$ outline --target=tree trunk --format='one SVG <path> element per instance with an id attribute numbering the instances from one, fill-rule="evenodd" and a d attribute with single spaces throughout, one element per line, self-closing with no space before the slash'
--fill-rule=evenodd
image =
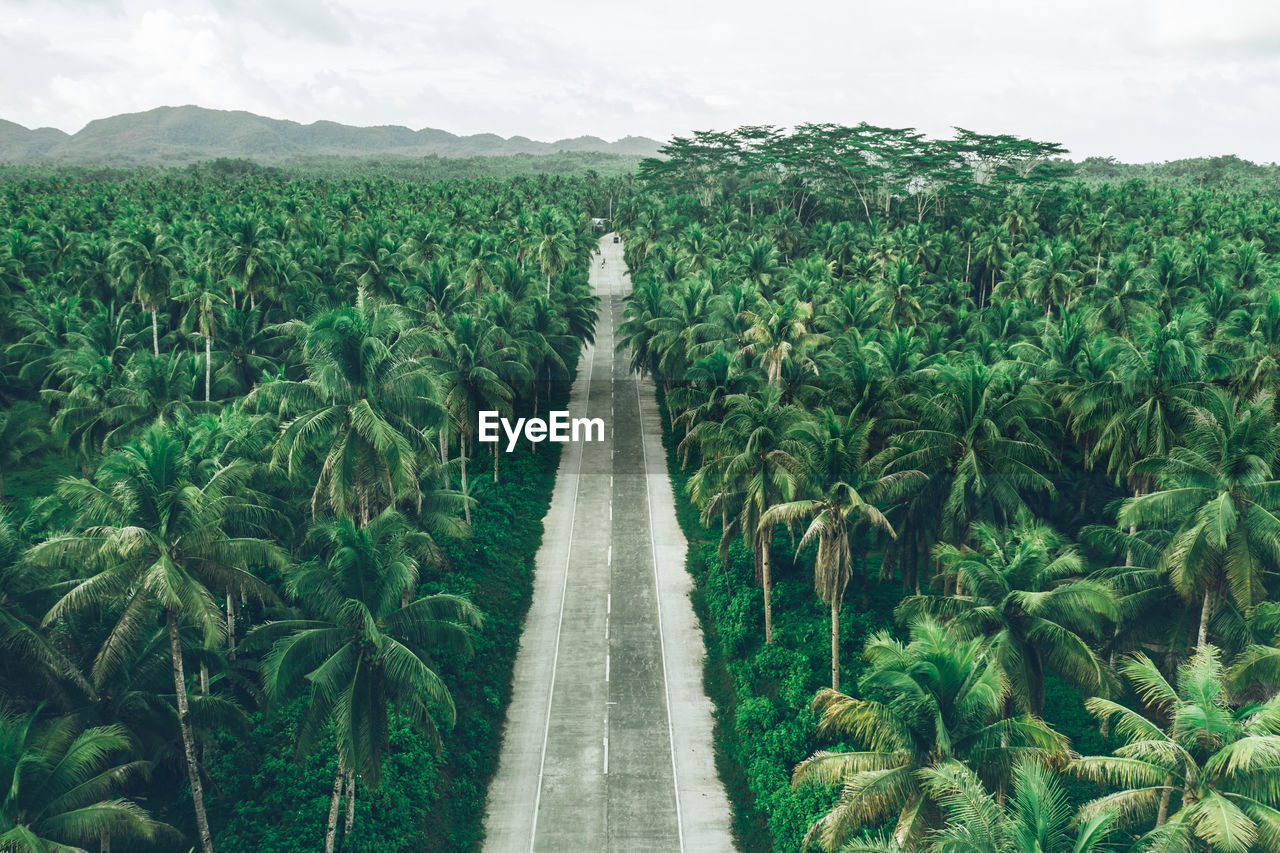
<path id="1" fill-rule="evenodd" d="M 211 335 L 205 335 L 205 357 L 206 361 L 205 368 L 205 401 L 210 403 L 211 397 Z"/>
<path id="2" fill-rule="evenodd" d="M 773 638 L 771 600 L 771 569 L 769 548 L 770 544 L 761 533 L 760 538 L 762 577 L 763 594 L 764 598 L 765 630 L 766 644 L 771 644 Z"/>
<path id="3" fill-rule="evenodd" d="M 495 442 L 493 445 L 493 481 L 495 484 L 499 483 L 499 466 L 500 442 Z"/>
<path id="4" fill-rule="evenodd" d="M 732 589 L 728 567 L 728 556 L 726 550 L 724 558 L 721 560 L 722 570 L 725 578 L 726 586 L 726 594 L 732 597 Z M 726 504 L 722 500 L 721 517 L 721 529 L 722 535 L 728 527 L 727 512 Z"/>
<path id="5" fill-rule="evenodd" d="M 1206 588 L 1204 595 L 1197 638 L 1196 650 L 1201 649 L 1206 644 L 1208 626 L 1212 613 L 1212 588 Z"/>
<path id="6" fill-rule="evenodd" d="M 177 614 L 170 608 L 167 612 L 167 624 L 170 641 L 173 675 L 180 728 L 196 820 L 197 831 L 202 853 L 213 853 L 214 848 L 206 814 L 199 769 L 196 762 L 194 738 L 191 726 L 182 655 L 182 651 L 178 628 Z"/>
<path id="7" fill-rule="evenodd" d="M 353 771 L 348 770 L 346 776 L 346 812 L 343 831 L 344 845 L 349 844 L 348 838 L 353 829 L 355 813 L 355 803 L 356 793 L 354 775 Z"/>
<path id="8" fill-rule="evenodd" d="M 448 439 L 446 426 L 441 426 L 438 439 L 439 455 L 440 463 L 443 467 L 448 461 Z M 447 470 L 442 470 L 443 482 L 446 489 L 451 488 L 450 478 Z"/>
<path id="9" fill-rule="evenodd" d="M 159 357 L 158 340 L 158 324 L 157 311 L 153 308 L 152 313 L 153 341 L 153 351 L 155 356 Z"/>
<path id="10" fill-rule="evenodd" d="M 226 611 L 228 642 L 228 650 L 230 660 L 234 661 L 236 657 L 236 623 L 235 614 L 237 602 L 234 589 L 229 588 L 226 597 Z"/>
<path id="11" fill-rule="evenodd" d="M 207 696 L 210 692 L 209 674 L 207 666 L 205 663 L 201 663 L 199 673 L 201 694 Z"/>
<path id="12" fill-rule="evenodd" d="M 471 525 L 471 516 L 468 497 L 469 496 L 467 466 L 467 454 L 466 456 L 467 445 L 466 438 L 464 434 L 460 439 L 461 483 L 464 500 L 464 519 L 467 525 Z"/>
<path id="13" fill-rule="evenodd" d="M 831 604 L 831 667 L 832 689 L 838 691 L 840 687 L 839 669 L 840 665 L 839 642 L 840 618 L 840 605 L 837 597 L 833 597 Z"/>
<path id="14" fill-rule="evenodd" d="M 1166 823 L 1171 798 L 1174 776 L 1171 774 L 1166 777 L 1164 784 L 1164 791 L 1162 792 L 1155 827 L 1160 827 Z"/>
<path id="15" fill-rule="evenodd" d="M 337 822 L 343 790 L 344 775 L 340 765 L 335 777 L 328 818 L 325 845 L 325 853 L 334 853 L 337 827 Z"/>

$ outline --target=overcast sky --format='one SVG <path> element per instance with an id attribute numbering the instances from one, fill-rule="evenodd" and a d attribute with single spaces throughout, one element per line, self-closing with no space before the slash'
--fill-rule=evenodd
<path id="1" fill-rule="evenodd" d="M 1063 142 L 1075 156 L 1112 155 L 1133 162 L 1232 152 L 1257 161 L 1280 161 L 1280 3 L 1266 0 L 986 0 L 977 3 L 951 0 L 777 0 L 488 0 L 417 0 L 190 0 L 181 4 L 138 0 L 0 0 L 0 118 L 75 132 L 91 119 L 165 105 L 198 104 L 308 122 L 324 118 L 351 124 L 393 124 L 552 139 L 589 133 L 611 139 L 633 134 L 665 139 L 697 129 L 826 121 L 915 127 L 939 137 L 955 126 Z"/>

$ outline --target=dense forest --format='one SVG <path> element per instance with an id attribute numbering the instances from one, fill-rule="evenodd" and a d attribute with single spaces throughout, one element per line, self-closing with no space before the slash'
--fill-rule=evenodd
<path id="1" fill-rule="evenodd" d="M 709 644 L 708 686 L 719 707 L 719 747 L 743 849 L 878 851 L 1280 851 L 1280 610 L 1274 602 L 1280 565 L 1280 293 L 1276 290 L 1280 224 L 1274 172 L 1224 157 L 1157 180 L 1070 177 L 1054 144 L 962 131 L 945 141 L 894 128 L 807 125 L 788 132 L 761 126 L 676 139 L 640 169 L 644 187 L 619 213 L 634 284 L 623 329 L 636 366 L 656 377 L 666 406 L 670 458 Z"/>
<path id="2" fill-rule="evenodd" d="M 622 188 L 595 177 L 426 182 L 364 178 L 297 179 L 225 167 L 95 178 L 84 173 L 11 174 L 0 190 L 0 508 L 0 850 L 465 850 L 475 846 L 557 453 L 498 453 L 475 445 L 476 409 L 534 413 L 560 399 L 597 315 L 585 272 L 596 242 L 588 218 Z"/>
<path id="3" fill-rule="evenodd" d="M 9 167 L 0 172 L 0 807 L 0 850 L 475 850 L 558 454 L 550 444 L 506 454 L 476 444 L 476 411 L 533 414 L 561 402 L 597 316 L 586 273 L 595 242 L 588 217 L 614 215 L 633 277 L 620 343 L 659 386 L 672 476 L 707 644 L 706 686 L 717 706 L 719 768 L 735 805 L 735 833 L 744 851 L 1280 851 L 1280 431 L 1279 207 L 1276 170 L 1227 157 L 1142 168 L 1096 159 L 1072 167 L 1057 144 L 963 130 L 944 140 L 893 127 L 805 125 L 788 132 L 762 126 L 676 138 L 632 176 L 600 176 L 599 157 L 564 155 L 555 162 L 576 176 L 514 174 L 537 164 L 355 161 L 270 168 L 232 159 L 161 171 Z"/>

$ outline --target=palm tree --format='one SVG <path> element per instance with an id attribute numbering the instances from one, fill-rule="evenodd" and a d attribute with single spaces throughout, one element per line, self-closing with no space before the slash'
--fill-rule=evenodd
<path id="1" fill-rule="evenodd" d="M 572 234 L 558 209 L 550 206 L 544 206 L 539 209 L 534 226 L 535 243 L 533 254 L 541 272 L 546 276 L 546 296 L 551 297 L 551 277 L 564 270 L 572 262 L 574 250 Z"/>
<path id="2" fill-rule="evenodd" d="M 117 725 L 83 729 L 72 716 L 39 723 L 37 714 L 22 717 L 0 706 L 0 809 L 0 849 L 10 853 L 70 853 L 95 845 L 105 853 L 113 841 L 144 843 L 175 832 L 171 827 L 152 818 L 143 808 L 121 795 L 131 781 L 144 777 L 149 768 L 144 761 L 120 762 L 133 746 L 126 731 Z"/>
<path id="3" fill-rule="evenodd" d="M 1227 702 L 1223 668 L 1217 648 L 1206 643 L 1178 669 L 1176 684 L 1170 684 L 1152 661 L 1141 653 L 1128 658 L 1121 668 L 1142 701 L 1165 727 L 1122 705 L 1099 697 L 1086 700 L 1086 707 L 1101 720 L 1114 720 L 1114 731 L 1126 742 L 1110 756 L 1090 756 L 1074 760 L 1071 769 L 1085 778 L 1118 786 L 1124 789 L 1087 803 L 1080 813 L 1084 820 L 1103 812 L 1117 812 L 1122 825 L 1151 828 L 1141 841 L 1143 850 L 1208 850 L 1214 853 L 1244 853 L 1251 850 L 1273 850 L 1280 846 L 1280 792 L 1275 783 L 1280 756 L 1276 738 L 1280 728 L 1280 695 L 1262 704 L 1233 709 Z"/>
<path id="4" fill-rule="evenodd" d="M 942 804 L 924 782 L 923 770 L 964 762 L 989 788 L 1004 784 L 1018 760 L 1065 757 L 1066 741 L 1037 719 L 1025 715 L 1007 719 L 1003 717 L 1007 687 L 994 660 L 986 654 L 982 639 L 961 640 L 941 623 L 925 618 L 911 625 L 907 644 L 883 632 L 868 639 L 863 655 L 869 666 L 859 685 L 861 694 L 885 697 L 881 699 L 859 699 L 824 687 L 811 702 L 819 717 L 819 734 L 854 738 L 864 750 L 851 752 L 818 751 L 795 766 L 792 785 L 816 784 L 841 786 L 836 804 L 810 827 L 804 843 L 817 841 L 827 850 L 840 849 L 858 830 L 889 818 L 895 821 L 891 837 L 898 846 L 912 851 L 944 823 Z"/>
<path id="5" fill-rule="evenodd" d="M 468 314 L 461 314 L 455 319 L 452 330 L 442 343 L 443 354 L 425 360 L 445 389 L 443 405 L 449 419 L 458 431 L 463 493 L 468 493 L 467 464 L 469 451 L 473 445 L 480 411 L 487 410 L 497 411 L 503 416 L 510 416 L 515 394 L 507 379 L 527 380 L 529 375 L 517 346 L 498 344 L 496 328 L 483 318 Z M 501 452 L 499 445 L 494 443 L 495 456 Z M 469 504 L 466 513 L 466 522 L 470 524 Z"/>
<path id="6" fill-rule="evenodd" d="M 1148 487 L 1148 478 L 1134 475 L 1131 466 L 1145 457 L 1166 455 L 1189 429 L 1197 406 L 1203 401 L 1205 381 L 1214 374 L 1219 360 L 1206 350 L 1201 332 L 1203 318 L 1188 310 L 1164 325 L 1154 320 L 1140 326 L 1133 339 L 1115 338 L 1105 356 L 1109 376 L 1102 381 L 1081 385 L 1067 401 L 1072 411 L 1072 429 L 1078 434 L 1096 431 L 1097 439 L 1089 454 L 1089 460 L 1105 460 L 1107 472 L 1118 480 L 1128 477 L 1134 494 L 1141 495 Z"/>
<path id="7" fill-rule="evenodd" d="M 263 664 L 263 684 L 273 701 L 286 700 L 306 681 L 310 684 L 309 704 L 297 732 L 297 751 L 302 756 L 314 750 L 331 726 L 336 737 L 337 763 L 325 843 L 326 853 L 334 851 L 339 807 L 345 790 L 347 804 L 344 834 L 349 836 L 353 825 L 357 775 L 373 790 L 378 789 L 388 748 L 388 704 L 405 713 L 415 728 L 439 744 L 434 714 L 452 724 L 456 715 L 449 691 L 434 669 L 438 655 L 470 655 L 472 630 L 480 628 L 481 614 L 466 598 L 441 594 L 423 597 L 401 606 L 402 589 L 417 587 L 419 550 L 427 543 L 396 510 L 388 508 L 360 528 L 349 517 L 317 526 L 310 537 L 320 547 L 321 559 L 296 565 L 287 575 L 286 590 L 306 611 L 306 618 L 282 620 L 258 627 L 245 643 L 272 646 Z"/>
<path id="8" fill-rule="evenodd" d="M 1024 523 L 1007 530 L 979 521 L 972 528 L 973 550 L 944 543 L 936 550 L 943 568 L 955 573 L 957 593 L 953 596 L 916 596 L 902 600 L 896 612 L 901 622 L 909 622 L 924 613 L 943 620 L 960 638 L 985 637 L 1010 687 L 1010 697 L 1026 711 L 1038 715 L 1043 712 L 1045 676 L 1051 670 L 1090 696 L 1107 689 L 1109 675 L 1090 644 L 1100 639 L 1107 624 L 1117 619 L 1116 593 L 1103 583 L 1083 578 L 1083 565 L 1078 553 L 1042 522 Z"/>
<path id="9" fill-rule="evenodd" d="M 182 262 L 182 246 L 171 237 L 154 228 L 143 228 L 135 231 L 132 236 L 117 242 L 113 247 L 109 262 L 119 280 L 132 291 L 133 298 L 152 315 L 153 354 L 159 357 L 158 336 L 158 311 L 170 298 L 171 283 L 179 273 Z"/>
<path id="10" fill-rule="evenodd" d="M 1069 242 L 1059 240 L 1045 246 L 1040 258 L 1035 261 L 1032 272 L 1038 297 L 1045 309 L 1045 323 L 1047 328 L 1052 310 L 1055 305 L 1070 309 L 1072 299 L 1079 284 L 1079 275 L 1074 266 L 1076 258 L 1074 250 Z"/>
<path id="11" fill-rule="evenodd" d="M 183 294 L 178 299 L 188 305 L 182 324 L 185 330 L 195 329 L 204 339 L 205 361 L 205 402 L 211 401 L 213 340 L 216 333 L 218 308 L 227 304 L 221 293 L 223 283 L 218 279 L 211 266 L 206 264 L 192 277 L 186 280 Z"/>
<path id="12" fill-rule="evenodd" d="M 1185 600 L 1202 602 L 1196 646 L 1205 645 L 1211 621 L 1226 601 L 1242 614 L 1267 597 L 1263 574 L 1280 566 L 1275 543 L 1280 540 L 1280 481 L 1276 469 L 1280 446 L 1280 430 L 1272 396 L 1266 395 L 1241 403 L 1219 389 L 1208 393 L 1190 432 L 1185 435 L 1187 445 L 1136 464 L 1134 472 L 1155 478 L 1156 491 L 1127 500 L 1116 517 L 1119 526 L 1142 529 L 1158 525 L 1175 531 L 1162 558 L 1173 586 Z"/>
<path id="13" fill-rule="evenodd" d="M 758 311 L 747 311 L 742 318 L 751 325 L 745 335 L 747 342 L 740 353 L 762 367 L 770 384 L 780 386 L 784 366 L 789 362 L 794 362 L 807 372 L 817 372 L 809 351 L 825 342 L 827 336 L 810 331 L 809 325 L 812 318 L 812 308 L 788 295 L 784 302 L 767 304 Z"/>
<path id="14" fill-rule="evenodd" d="M 31 403 L 20 402 L 6 409 L 0 409 L 0 502 L 4 501 L 4 469 L 15 464 L 46 442 L 48 436 L 39 425 L 43 414 L 39 406 Z"/>
<path id="15" fill-rule="evenodd" d="M 910 414 L 911 427 L 897 437 L 885 472 L 919 470 L 930 476 L 930 483 L 914 501 L 926 501 L 930 510 L 920 516 L 939 518 L 942 537 L 958 543 L 966 542 L 973 520 L 1002 521 L 1020 516 L 1029 494 L 1053 490 L 1046 473 L 1054 466 L 1047 439 L 1057 429 L 1044 400 L 1016 381 L 1008 364 L 991 367 L 975 361 L 935 370 L 930 393 L 910 394 L 902 403 Z"/>
<path id="16" fill-rule="evenodd" d="M 723 527 L 721 542 L 722 557 L 734 536 L 741 534 L 752 553 L 756 580 L 763 588 L 766 644 L 771 643 L 773 636 L 772 601 L 772 580 L 770 554 L 775 524 L 761 521 L 771 507 L 792 499 L 801 446 L 796 429 L 803 417 L 802 409 L 782 402 L 782 389 L 768 384 L 757 394 L 734 395 L 726 400 L 728 412 L 721 428 L 706 436 L 702 453 L 704 459 L 711 460 L 689 482 L 690 496 L 695 504 L 701 506 L 705 523 L 717 515 L 734 514 Z"/>
<path id="17" fill-rule="evenodd" d="M 808 520 L 808 525 L 797 547 L 797 553 L 816 540 L 817 548 L 814 567 L 814 587 L 820 599 L 829 606 L 831 617 L 831 689 L 840 690 L 840 659 L 839 648 L 840 610 L 844 592 L 852 573 L 852 542 L 854 531 L 862 527 L 883 531 L 896 539 L 896 532 L 879 507 L 894 502 L 925 478 L 920 471 L 907 471 L 881 476 L 866 461 L 875 421 L 857 422 L 853 416 L 842 417 L 829 408 L 818 413 L 816 422 L 802 426 L 801 441 L 805 446 L 800 469 L 795 472 L 811 496 L 772 506 L 761 518 L 762 526 Z"/>
<path id="18" fill-rule="evenodd" d="M 274 239 L 266 223 L 250 215 L 242 215 L 234 218 L 225 231 L 224 240 L 225 249 L 220 260 L 223 270 L 228 277 L 239 284 L 239 289 L 244 292 L 251 310 L 256 306 L 256 293 L 274 278 L 284 249 L 278 240 Z"/>
<path id="19" fill-rule="evenodd" d="M 1007 804 L 1000 801 L 999 795 L 988 792 L 976 774 L 962 763 L 954 762 L 920 770 L 920 774 L 931 797 L 940 804 L 946 815 L 944 826 L 928 837 L 926 847 L 932 853 L 1107 853 L 1114 849 L 1109 843 L 1116 815 L 1103 810 L 1084 821 L 1078 821 L 1062 783 L 1053 771 L 1034 761 L 1021 761 L 1015 765 L 1012 775 L 1012 795 Z M 844 848 L 849 853 L 896 853 L 902 849 L 888 840 L 877 843 L 854 842 Z"/>
<path id="20" fill-rule="evenodd" d="M 254 523 L 261 510 L 247 503 L 241 496 L 252 467 L 241 459 L 220 467 L 209 477 L 197 477 L 186 453 L 188 436 L 182 428 L 157 424 L 143 432 L 138 439 L 103 459 L 93 482 L 80 478 L 65 478 L 56 489 L 57 498 L 78 515 L 80 532 L 54 536 L 32 548 L 27 557 L 33 564 L 87 572 L 59 599 L 44 618 L 47 625 L 79 612 L 99 612 L 107 608 L 118 614 L 95 660 L 94 668 L 113 668 L 157 618 L 163 618 L 169 636 L 172 673 L 185 756 L 201 848 L 212 853 L 212 838 L 207 820 L 191 722 L 180 630 L 184 623 L 196 626 L 208 648 L 221 645 L 227 627 L 214 592 L 236 587 L 264 600 L 271 597 L 271 590 L 247 570 L 250 565 L 282 565 L 287 561 L 281 549 L 259 538 L 232 535 L 229 530 Z"/>
<path id="21" fill-rule="evenodd" d="M 273 466 L 283 467 L 291 478 L 299 473 L 304 460 L 316 452 L 323 456 L 310 502 L 313 518 L 323 503 L 338 515 L 356 517 L 363 523 L 404 496 L 416 496 L 420 458 L 432 450 L 423 430 L 438 421 L 435 378 L 417 356 L 424 341 L 398 306 L 384 305 L 360 295 L 354 307 L 326 311 L 309 323 L 295 327 L 303 339 L 302 352 L 308 377 L 302 381 L 274 380 L 259 385 L 248 398 L 268 400 L 293 419 L 283 423 L 273 456 Z"/>

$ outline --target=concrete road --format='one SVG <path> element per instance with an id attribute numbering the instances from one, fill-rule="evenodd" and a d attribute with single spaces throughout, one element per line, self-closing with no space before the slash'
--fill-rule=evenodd
<path id="1" fill-rule="evenodd" d="M 537 562 L 533 597 L 516 663 L 514 693 L 506 722 L 499 767 L 488 796 L 485 850 L 494 853 L 617 851 L 732 851 L 729 804 L 714 767 L 711 705 L 702 686 L 703 639 L 689 600 L 691 580 L 685 568 L 686 542 L 678 526 L 661 443 L 661 425 L 652 383 L 629 374 L 627 356 L 615 353 L 614 330 L 623 317 L 623 298 L 630 288 L 619 244 L 604 236 L 590 278 L 602 301 L 595 345 L 584 352 L 568 406 L 573 417 L 603 417 L 606 440 L 565 445 Z"/>

